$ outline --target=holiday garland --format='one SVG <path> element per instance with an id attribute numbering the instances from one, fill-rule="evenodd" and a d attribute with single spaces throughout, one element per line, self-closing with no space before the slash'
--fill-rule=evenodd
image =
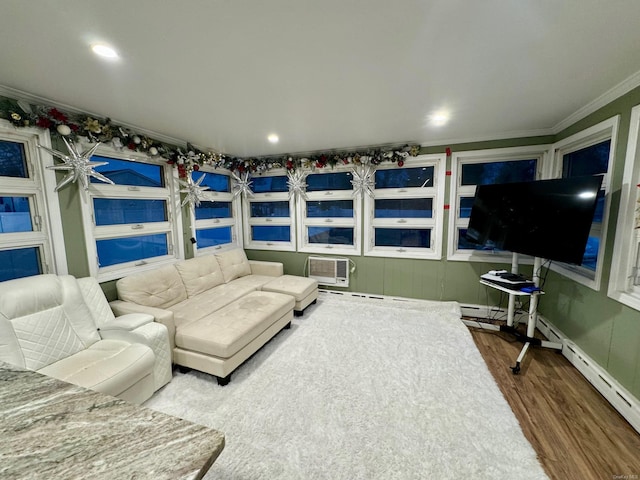
<path id="1" fill-rule="evenodd" d="M 340 152 L 320 152 L 303 156 L 288 155 L 267 157 L 242 158 L 214 152 L 204 152 L 187 143 L 186 149 L 162 142 L 138 133 L 127 127 L 116 125 L 108 118 L 101 120 L 88 115 L 65 112 L 53 107 L 38 105 L 30 105 L 23 109 L 17 101 L 0 96 L 0 118 L 4 118 L 17 127 L 37 127 L 47 130 L 55 137 L 62 137 L 74 142 L 83 137 L 92 143 L 110 144 L 118 150 L 126 149 L 165 159 L 167 163 L 178 168 L 181 179 L 205 165 L 241 173 L 260 174 L 275 168 L 286 168 L 290 173 L 300 169 L 314 170 L 341 165 L 376 165 L 386 162 L 392 162 L 402 167 L 407 156 L 418 156 L 420 147 L 416 145 L 407 145 L 397 148 L 372 148 L 362 151 Z"/>

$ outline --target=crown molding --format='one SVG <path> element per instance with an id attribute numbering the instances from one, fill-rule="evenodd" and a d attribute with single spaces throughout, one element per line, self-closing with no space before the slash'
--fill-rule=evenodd
<path id="1" fill-rule="evenodd" d="M 574 124 L 632 90 L 640 86 L 640 71 L 638 71 L 586 105 L 555 125 L 552 129 L 554 134 L 558 133 Z"/>
<path id="2" fill-rule="evenodd" d="M 550 129 L 547 128 L 543 129 L 538 129 L 507 132 L 508 133 L 491 134 L 473 137 L 456 138 L 452 138 L 434 141 L 420 143 L 420 147 L 448 146 L 453 145 L 482 142 L 496 141 L 517 138 L 535 137 L 551 135 L 555 133 Z"/>

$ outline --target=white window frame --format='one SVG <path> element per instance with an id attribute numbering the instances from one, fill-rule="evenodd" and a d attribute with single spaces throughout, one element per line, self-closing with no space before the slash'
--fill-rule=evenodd
<path id="1" fill-rule="evenodd" d="M 562 160 L 564 155 L 610 139 L 610 150 L 607 169 L 607 174 L 604 175 L 601 188 L 605 190 L 605 202 L 600 234 L 600 240 L 596 268 L 595 272 L 584 267 L 557 262 L 551 262 L 550 269 L 594 290 L 599 290 L 604 266 L 604 256 L 611 198 L 611 176 L 615 154 L 619 116 L 615 116 L 553 144 L 553 178 L 562 178 L 563 165 Z"/>
<path id="2" fill-rule="evenodd" d="M 307 200 L 301 198 L 296 207 L 298 252 L 315 253 L 329 255 L 360 255 L 361 247 L 362 228 L 360 218 L 360 214 L 362 207 L 362 194 L 354 194 L 354 190 L 330 190 L 311 192 L 306 192 Z M 353 200 L 354 217 L 348 218 L 306 218 L 306 207 L 307 201 L 336 201 L 339 200 Z M 354 245 L 327 244 L 312 244 L 308 242 L 307 227 L 327 227 L 325 226 L 353 228 L 354 234 Z M 322 175 L 348 172 L 353 173 L 354 167 L 338 166 L 331 169 L 327 168 L 309 172 L 309 175 L 316 174 Z"/>
<path id="3" fill-rule="evenodd" d="M 296 251 L 296 230 L 295 226 L 296 208 L 296 203 L 295 196 L 291 195 L 287 192 L 274 192 L 254 193 L 252 197 L 247 198 L 242 201 L 244 236 L 244 246 L 248 249 L 264 250 L 287 251 Z M 289 204 L 289 217 L 259 218 L 255 218 L 251 217 L 251 203 L 256 202 L 276 202 L 287 201 Z M 290 226 L 290 238 L 288 242 L 278 241 L 257 241 L 252 239 L 251 230 L 253 226 Z M 260 177 L 279 176 L 287 177 L 287 173 L 285 169 L 274 169 L 266 173 L 260 175 Z"/>
<path id="4" fill-rule="evenodd" d="M 117 279 L 135 273 L 150 270 L 162 265 L 174 263 L 184 258 L 184 248 L 182 230 L 182 216 L 180 206 L 177 169 L 173 168 L 164 161 L 138 152 L 121 151 L 105 145 L 100 145 L 94 154 L 115 159 L 163 166 L 165 188 L 106 184 L 102 182 L 89 184 L 88 191 L 78 186 L 80 193 L 88 262 L 90 274 L 101 282 Z M 167 202 L 167 221 L 132 225 L 132 224 L 100 226 L 95 226 L 93 198 L 123 198 L 163 200 Z M 168 239 L 169 253 L 163 256 L 104 267 L 99 267 L 96 241 L 103 239 L 154 234 L 167 233 Z M 89 148 L 84 141 L 79 147 L 83 149 Z"/>
<path id="5" fill-rule="evenodd" d="M 376 170 L 383 170 L 405 168 L 434 167 L 434 184 L 429 186 L 417 187 L 373 189 L 374 199 L 369 195 L 365 195 L 364 202 L 364 255 L 378 257 L 428 259 L 442 259 L 442 248 L 446 167 L 446 157 L 443 153 L 437 155 L 420 155 L 406 160 L 403 167 L 398 167 L 394 164 L 382 164 L 377 166 Z M 432 198 L 432 218 L 375 218 L 375 199 L 414 199 L 416 198 Z M 385 228 L 429 228 L 431 232 L 431 248 L 405 247 L 391 247 L 375 246 L 375 231 L 376 227 Z"/>
<path id="6" fill-rule="evenodd" d="M 640 187 L 636 186 L 640 183 L 640 104 L 631 109 L 631 116 L 624 171 L 621 189 L 620 208 L 617 223 L 614 245 L 614 254 L 612 262 L 608 290 L 609 297 L 636 310 L 640 310 L 640 285 L 634 285 L 634 279 L 638 274 L 638 264 L 640 260 L 640 228 L 635 228 L 636 220 L 640 214 Z"/>
<path id="7" fill-rule="evenodd" d="M 0 177 L 0 195 L 13 196 L 24 196 L 29 198 L 31 219 L 34 230 L 30 232 L 14 232 L 0 235 L 0 250 L 38 247 L 41 257 L 42 273 L 67 274 L 68 270 L 62 225 L 61 213 L 57 193 L 55 192 L 56 180 L 55 171 L 46 168 L 55 164 L 53 155 L 36 146 L 40 145 L 51 148 L 51 139 L 48 131 L 36 128 L 23 128 L 17 129 L 6 120 L 0 120 L 0 140 L 24 144 L 28 174 L 28 178 L 13 178 Z"/>
<path id="8" fill-rule="evenodd" d="M 513 253 L 496 251 L 495 252 L 457 249 L 458 239 L 457 234 L 459 228 L 468 228 L 469 218 L 459 218 L 460 208 L 460 198 L 465 197 L 474 197 L 477 185 L 461 186 L 462 165 L 474 163 L 487 163 L 536 159 L 536 179 L 542 179 L 548 162 L 550 145 L 535 145 L 530 146 L 456 152 L 452 155 L 448 240 L 448 260 L 457 261 L 500 263 L 511 263 Z M 520 264 L 533 263 L 533 258 L 525 255 L 520 255 Z"/>
<path id="9" fill-rule="evenodd" d="M 190 215 L 191 235 L 192 240 L 196 238 L 196 230 L 223 227 L 231 227 L 232 237 L 232 241 L 225 244 L 201 248 L 194 242 L 194 256 L 204 255 L 239 248 L 242 244 L 241 208 L 239 195 L 234 195 L 233 190 L 233 180 L 231 177 L 231 172 L 227 170 L 214 170 L 213 168 L 205 166 L 198 171 L 193 173 L 192 176 L 196 182 L 203 173 L 210 174 L 223 175 L 229 177 L 230 192 L 218 192 L 207 190 L 202 191 L 202 200 L 214 202 L 230 202 L 232 210 L 232 218 L 196 220 L 195 215 L 195 207 L 189 206 Z"/>

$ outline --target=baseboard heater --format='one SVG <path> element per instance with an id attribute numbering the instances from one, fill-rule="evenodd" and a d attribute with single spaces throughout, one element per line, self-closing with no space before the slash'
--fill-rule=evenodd
<path id="1" fill-rule="evenodd" d="M 349 258 L 325 257 L 310 256 L 308 259 L 309 277 L 317 280 L 320 285 L 347 287 L 349 286 Z"/>

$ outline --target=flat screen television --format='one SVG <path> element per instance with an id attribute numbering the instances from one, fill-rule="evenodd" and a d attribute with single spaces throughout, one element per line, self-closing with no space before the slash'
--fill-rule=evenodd
<path id="1" fill-rule="evenodd" d="M 466 236 L 468 240 L 481 245 L 491 244 L 492 248 L 525 254 L 545 259 L 581 265 L 595 211 L 602 180 L 601 175 L 501 184 L 481 185 L 477 187 Z"/>

